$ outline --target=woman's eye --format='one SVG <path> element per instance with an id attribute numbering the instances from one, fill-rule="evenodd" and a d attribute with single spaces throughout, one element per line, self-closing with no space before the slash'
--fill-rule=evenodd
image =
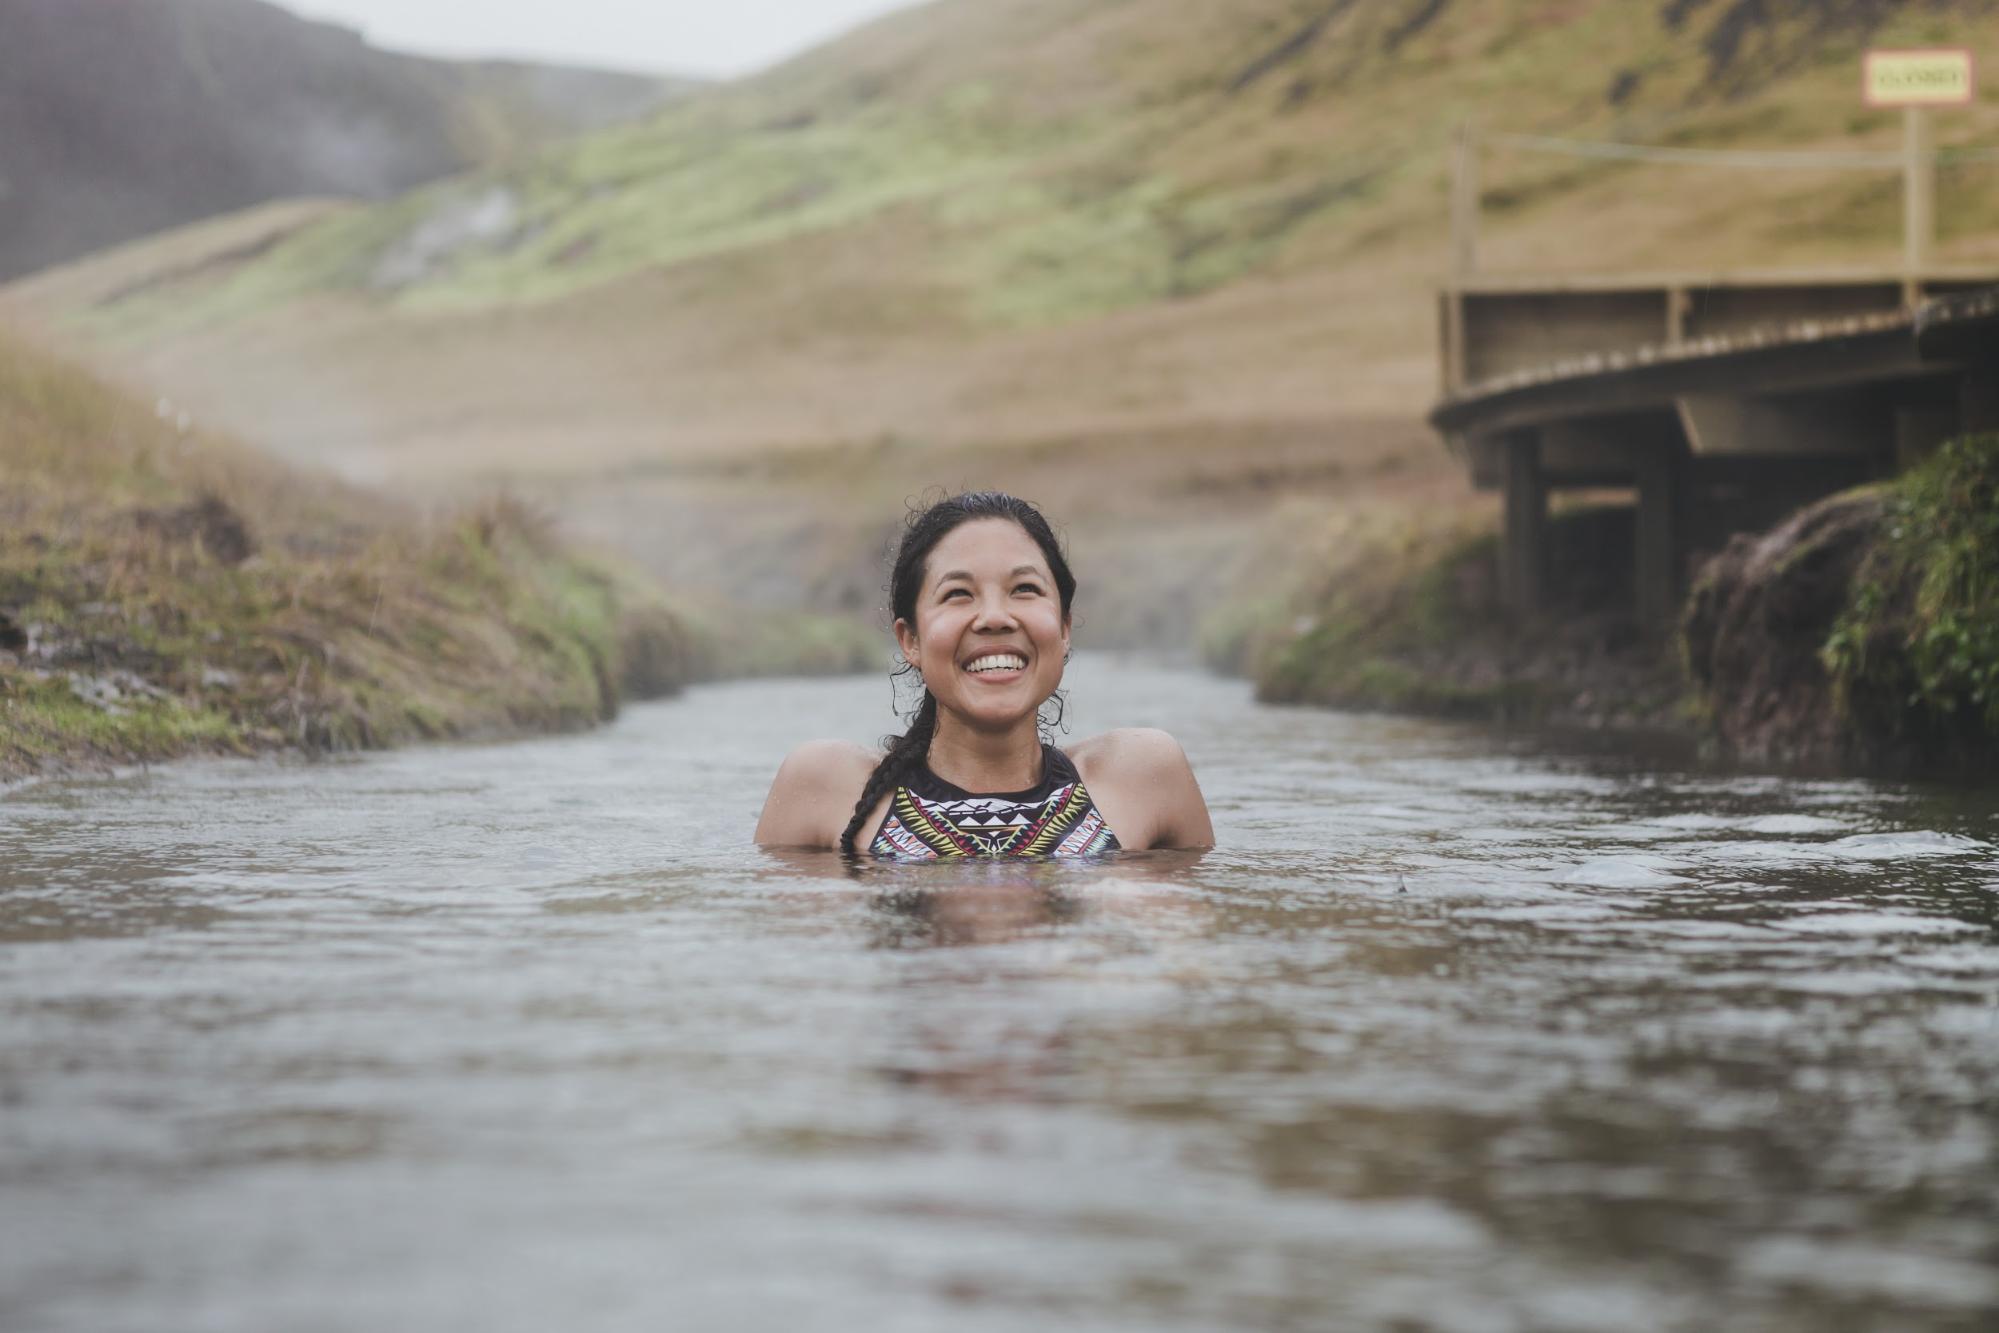
<path id="1" fill-rule="evenodd" d="M 969 598 L 971 594 L 968 589 L 961 587 L 957 587 L 946 590 L 942 595 L 944 600 L 949 600 L 955 597 L 963 596 Z"/>
<path id="2" fill-rule="evenodd" d="M 1028 592 L 1039 595 L 1042 590 L 1038 584 L 1030 583 L 1023 583 L 1015 587 L 1015 593 L 1024 592 Z"/>

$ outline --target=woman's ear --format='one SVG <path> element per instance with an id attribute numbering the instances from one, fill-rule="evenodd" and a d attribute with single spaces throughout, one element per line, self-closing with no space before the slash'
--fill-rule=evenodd
<path id="1" fill-rule="evenodd" d="M 893 630 L 899 650 L 904 660 L 921 675 L 921 668 L 919 660 L 920 645 L 913 628 L 906 620 L 899 618 L 894 622 Z"/>
<path id="2" fill-rule="evenodd" d="M 1070 654 L 1072 619 L 1071 614 L 1064 612 L 1061 623 L 1061 640 L 1065 661 Z"/>

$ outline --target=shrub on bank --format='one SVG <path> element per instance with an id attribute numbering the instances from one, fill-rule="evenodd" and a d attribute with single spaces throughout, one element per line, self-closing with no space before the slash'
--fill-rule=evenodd
<path id="1" fill-rule="evenodd" d="M 1867 751 L 1902 753 L 1951 765 L 1989 765 L 1999 740 L 1999 434 L 1984 434 L 1955 440 L 1892 484 L 1877 535 L 1853 579 L 1847 605 L 1824 642 L 1822 657 L 1841 717 Z"/>

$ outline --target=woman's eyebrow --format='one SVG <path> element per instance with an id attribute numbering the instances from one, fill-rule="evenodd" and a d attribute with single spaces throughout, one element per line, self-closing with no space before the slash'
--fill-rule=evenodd
<path id="1" fill-rule="evenodd" d="M 973 574 L 965 570 L 952 570 L 940 574 L 935 582 L 940 586 L 953 580 L 961 579 L 969 581 L 975 580 Z M 1039 565 L 1023 564 L 1014 567 L 1006 577 L 1013 578 L 1027 573 L 1045 577 Z"/>

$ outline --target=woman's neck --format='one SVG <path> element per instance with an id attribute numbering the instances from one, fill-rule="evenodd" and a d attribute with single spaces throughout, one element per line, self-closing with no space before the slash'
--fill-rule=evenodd
<path id="1" fill-rule="evenodd" d="M 1034 717 L 1028 717 L 1021 726 L 1002 732 L 983 732 L 953 722 L 948 715 L 940 718 L 928 751 L 928 767 L 941 779 L 970 793 L 1028 791 L 1040 782 L 1043 772 L 1042 749 Z"/>

